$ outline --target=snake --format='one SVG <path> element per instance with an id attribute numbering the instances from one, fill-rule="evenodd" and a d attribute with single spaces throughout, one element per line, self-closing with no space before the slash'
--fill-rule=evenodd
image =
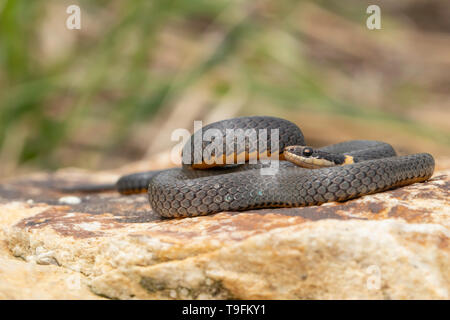
<path id="1" fill-rule="evenodd" d="M 352 140 L 317 148 L 306 145 L 303 133 L 297 125 L 285 119 L 267 116 L 250 116 L 222 120 L 205 126 L 193 134 L 182 148 L 182 167 L 136 173 L 122 176 L 113 187 L 122 194 L 132 194 L 142 192 L 147 192 L 150 205 L 153 211 L 165 218 L 181 218 L 207 215 L 225 211 L 243 211 L 252 209 L 311 206 L 331 202 L 340 202 L 371 194 L 428 180 L 432 176 L 435 164 L 433 156 L 428 153 L 421 153 L 399 156 L 391 145 L 385 142 L 370 140 Z M 97 186 L 97 190 L 110 188 L 110 186 Z M 85 187 L 85 191 L 96 189 Z"/>

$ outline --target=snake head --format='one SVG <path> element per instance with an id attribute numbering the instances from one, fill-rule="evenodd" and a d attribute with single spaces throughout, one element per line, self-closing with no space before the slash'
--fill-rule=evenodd
<path id="1" fill-rule="evenodd" d="M 313 169 L 328 167 L 353 163 L 353 158 L 349 156 L 342 154 L 338 154 L 327 152 L 321 151 L 313 148 L 309 146 L 289 146 L 285 148 L 283 153 L 285 160 L 289 161 L 301 167 Z"/>

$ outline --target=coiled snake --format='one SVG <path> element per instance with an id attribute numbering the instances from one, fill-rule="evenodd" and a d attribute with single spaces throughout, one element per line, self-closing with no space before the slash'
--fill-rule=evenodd
<path id="1" fill-rule="evenodd" d="M 391 145 L 382 142 L 361 140 L 350 141 L 315 149 L 306 147 L 302 132 L 296 125 L 286 120 L 272 117 L 256 116 L 236 118 L 217 122 L 204 127 L 203 132 L 213 128 L 215 134 L 224 135 L 222 153 L 214 151 L 209 159 L 205 158 L 204 151 L 212 143 L 194 139 L 199 135 L 195 132 L 183 149 L 183 166 L 179 168 L 133 174 L 122 177 L 116 184 L 116 189 L 124 195 L 148 190 L 148 199 L 153 210 L 164 217 L 190 217 L 232 210 L 244 210 L 256 208 L 292 207 L 316 205 L 332 201 L 342 201 L 426 180 L 432 176 L 434 169 L 434 159 L 430 154 L 424 153 L 402 156 L 397 156 Z M 240 158 L 245 160 L 262 159 L 263 151 L 267 155 L 279 155 L 278 169 L 272 174 L 262 174 L 261 169 L 267 168 L 267 164 L 246 164 L 214 167 L 210 162 L 220 160 L 236 160 Z M 256 139 L 245 139 L 244 143 L 237 143 L 236 137 L 226 142 L 227 128 L 256 135 Z M 270 130 L 278 130 L 279 142 L 277 149 L 273 148 Z M 261 147 L 259 143 L 262 136 L 266 129 L 267 142 Z M 301 167 L 285 160 L 293 161 L 297 160 L 307 168 Z M 201 159 L 199 163 L 190 165 L 196 157 Z"/>

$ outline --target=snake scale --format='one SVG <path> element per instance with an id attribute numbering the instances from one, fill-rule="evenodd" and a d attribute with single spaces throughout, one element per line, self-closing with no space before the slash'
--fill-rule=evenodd
<path id="1" fill-rule="evenodd" d="M 350 156 L 355 163 L 316 169 L 303 168 L 284 160 L 283 153 L 284 148 L 295 145 L 305 146 L 303 133 L 296 125 L 284 119 L 262 116 L 253 116 L 229 119 L 213 123 L 204 127 L 203 132 L 210 128 L 225 136 L 228 129 L 255 130 L 257 139 L 239 144 L 234 140 L 226 145 L 224 138 L 223 154 L 213 154 L 216 159 L 243 154 L 253 154 L 257 156 L 263 151 L 273 154 L 281 153 L 278 170 L 273 175 L 261 175 L 261 168 L 268 167 L 262 163 L 215 167 L 202 170 L 186 163 L 191 163 L 196 153 L 202 159 L 204 150 L 210 142 L 201 141 L 200 148 L 195 148 L 195 132 L 182 150 L 185 156 L 187 150 L 195 150 L 185 157 L 181 168 L 145 172 L 124 176 L 117 182 L 116 187 L 119 192 L 126 194 L 147 190 L 151 208 L 161 216 L 173 218 L 178 217 L 190 217 L 211 214 L 222 211 L 282 207 L 294 207 L 316 205 L 332 201 L 342 201 L 426 180 L 432 176 L 434 169 L 434 158 L 427 153 L 398 156 L 392 146 L 384 142 L 363 140 L 354 140 L 318 148 L 319 152 Z M 279 134 L 279 144 L 277 150 L 273 150 L 269 135 L 265 148 L 257 144 L 261 130 L 277 129 Z"/>

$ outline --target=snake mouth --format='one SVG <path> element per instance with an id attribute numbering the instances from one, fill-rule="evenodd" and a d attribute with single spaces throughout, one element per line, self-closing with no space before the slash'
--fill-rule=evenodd
<path id="1" fill-rule="evenodd" d="M 194 163 L 189 166 L 193 169 L 208 169 L 238 164 L 251 163 L 251 161 L 255 161 L 264 160 L 285 160 L 283 153 L 275 152 L 272 153 L 266 150 L 265 152 L 260 152 L 256 151 L 250 152 L 244 151 L 240 153 L 235 152 L 228 155 L 223 154 L 217 157 L 213 156 L 207 159 L 203 159 L 203 161 L 199 163 Z"/>
<path id="2" fill-rule="evenodd" d="M 316 169 L 336 166 L 341 165 L 346 163 L 346 155 L 339 155 L 326 152 L 318 151 L 311 147 L 307 146 L 289 146 L 284 149 L 284 154 L 285 160 L 289 161 L 301 167 L 311 169 Z"/>

